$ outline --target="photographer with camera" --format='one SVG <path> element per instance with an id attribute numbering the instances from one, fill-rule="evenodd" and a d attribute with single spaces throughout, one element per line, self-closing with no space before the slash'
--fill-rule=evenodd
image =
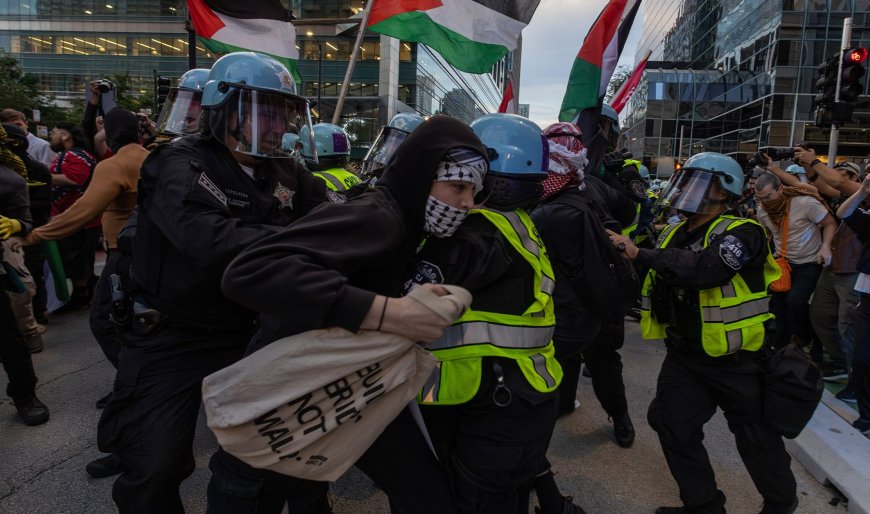
<path id="1" fill-rule="evenodd" d="M 81 124 L 82 129 L 89 144 L 89 148 L 95 150 L 95 157 L 100 160 L 110 157 L 112 152 L 104 146 L 105 136 L 102 124 L 99 120 L 104 117 L 106 113 L 115 107 L 115 84 L 107 79 L 100 79 L 89 82 L 85 111 Z"/>

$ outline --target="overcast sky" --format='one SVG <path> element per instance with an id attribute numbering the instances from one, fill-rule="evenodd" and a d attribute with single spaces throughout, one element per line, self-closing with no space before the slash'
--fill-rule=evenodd
<path id="1" fill-rule="evenodd" d="M 530 23 L 523 31 L 523 42 L 519 102 L 530 104 L 530 118 L 543 128 L 557 120 L 559 111 L 572 65 L 586 34 L 605 4 L 607 0 L 542 0 Z M 632 66 L 636 47 L 641 33 L 644 9 L 642 5 L 636 19 L 619 64 Z"/>

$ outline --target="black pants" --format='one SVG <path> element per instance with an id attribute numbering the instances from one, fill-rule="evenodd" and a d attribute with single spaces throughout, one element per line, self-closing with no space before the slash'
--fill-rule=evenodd
<path id="1" fill-rule="evenodd" d="M 109 277 L 113 274 L 128 275 L 126 268 L 129 268 L 129 257 L 116 250 L 111 250 L 109 254 L 104 267 L 94 290 L 89 316 L 89 322 L 91 331 L 109 362 L 116 368 L 118 367 L 119 352 L 121 347 L 117 328 L 110 318 L 112 311 L 112 300 L 111 285 Z"/>
<path id="2" fill-rule="evenodd" d="M 425 442 L 409 411 L 405 409 L 383 432 L 355 465 L 369 476 L 388 496 L 393 514 L 450 514 L 455 512 L 446 475 L 440 467 Z M 328 484 L 295 478 L 251 467 L 219 449 L 210 461 L 212 476 L 208 488 L 208 503 L 207 514 L 280 514 L 284 503 L 290 504 L 292 514 L 311 514 L 324 512 L 322 503 L 315 500 L 321 494 L 324 499 Z M 293 510 L 294 504 L 300 510 Z"/>
<path id="3" fill-rule="evenodd" d="M 441 463 L 447 468 L 459 512 L 463 514 L 528 514 L 530 490 L 543 465 L 547 469 L 546 453 L 554 428 L 556 416 L 556 395 L 552 393 L 538 393 L 528 384 L 516 364 L 500 358 L 505 374 L 512 373 L 520 380 L 513 380 L 511 401 L 506 405 L 496 405 L 493 398 L 496 383 L 489 359 L 483 359 L 483 377 L 477 394 L 471 401 L 460 405 L 429 405 L 421 408 Z"/>
<path id="4" fill-rule="evenodd" d="M 862 293 L 854 315 L 855 333 L 855 346 L 853 364 L 853 382 L 856 394 L 860 419 L 865 422 L 870 423 L 870 294 Z"/>
<path id="5" fill-rule="evenodd" d="M 561 416 L 573 411 L 577 385 L 583 363 L 585 363 L 591 377 L 594 392 L 602 407 L 609 416 L 613 417 L 623 414 L 628 409 L 622 372 L 623 367 L 619 351 L 624 343 L 624 319 L 604 320 L 597 335 L 588 345 L 573 345 L 555 340 L 556 357 L 563 369 L 563 380 L 559 388 L 558 411 Z"/>
<path id="6" fill-rule="evenodd" d="M 195 470 L 192 446 L 201 399 L 201 382 L 204 377 L 238 360 L 242 355 L 253 330 L 224 331 L 208 330 L 196 327 L 179 327 L 171 324 L 150 337 L 140 337 L 126 331 L 122 333 L 123 348 L 120 353 L 114 390 L 110 401 L 103 412 L 98 425 L 98 446 L 102 452 L 118 454 L 125 470 L 114 482 L 113 498 L 121 514 L 134 513 L 179 514 L 184 512 L 179 493 L 180 483 Z"/>
<path id="7" fill-rule="evenodd" d="M 95 254 L 98 248 L 101 234 L 101 227 L 95 227 L 85 228 L 74 234 L 58 241 L 60 252 L 67 275 L 74 283 L 89 283 L 94 274 Z"/>
<path id="8" fill-rule="evenodd" d="M 0 282 L 0 358 L 9 381 L 5 392 L 17 404 L 24 403 L 35 396 L 35 388 L 37 381 L 30 353 L 18 327 L 16 319 L 11 309 L 9 298 L 6 290 Z"/>
<path id="9" fill-rule="evenodd" d="M 791 264 L 791 275 L 792 287 L 790 291 L 782 293 L 773 293 L 770 304 L 771 311 L 776 317 L 777 334 L 774 344 L 777 348 L 783 346 L 789 342 L 792 335 L 799 337 L 806 344 L 811 343 L 815 337 L 809 314 L 809 300 L 815 288 L 822 271 L 822 266 L 814 263 L 806 264 Z"/>
<path id="10" fill-rule="evenodd" d="M 688 508 L 704 508 L 706 512 L 721 512 L 726 497 L 717 488 L 713 470 L 703 443 L 703 426 L 715 414 L 717 406 L 722 409 L 730 430 L 734 434 L 738 451 L 759 493 L 771 505 L 789 506 L 795 496 L 796 484 L 790 468 L 790 458 L 786 451 L 781 437 L 762 424 L 761 368 L 757 365 L 755 352 L 739 352 L 734 355 L 713 358 L 700 353 L 688 353 L 672 348 L 670 344 L 658 378 L 656 397 L 649 407 L 648 418 L 649 424 L 657 433 L 670 470 L 679 487 L 681 500 Z"/>

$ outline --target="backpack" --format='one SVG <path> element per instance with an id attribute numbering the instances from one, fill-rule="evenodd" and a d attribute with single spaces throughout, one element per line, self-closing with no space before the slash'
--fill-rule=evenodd
<path id="1" fill-rule="evenodd" d="M 553 199 L 552 202 L 571 206 L 582 212 L 582 255 L 583 267 L 579 270 L 568 270 L 553 248 L 547 247 L 554 268 L 570 281 L 579 301 L 591 312 L 603 316 L 627 313 L 635 306 L 640 288 L 639 278 L 634 267 L 612 244 L 606 232 L 605 223 L 610 218 L 604 209 L 593 199 L 584 195 L 572 194 L 562 194 Z"/>

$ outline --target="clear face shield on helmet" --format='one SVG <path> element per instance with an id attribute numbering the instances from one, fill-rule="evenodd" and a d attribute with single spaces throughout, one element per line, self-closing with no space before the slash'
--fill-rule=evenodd
<path id="1" fill-rule="evenodd" d="M 250 87 L 243 84 L 229 84 L 229 87 L 239 87 L 230 94 L 219 108 L 223 110 L 223 126 L 210 127 L 214 136 L 225 142 L 230 149 L 243 154 L 266 158 L 294 158 L 294 151 L 284 145 L 285 134 L 298 134 L 303 125 L 309 127 L 308 133 L 312 136 L 311 146 L 314 148 L 312 124 L 307 101 L 300 97 Z M 318 159 L 315 151 L 314 160 Z"/>
<path id="2" fill-rule="evenodd" d="M 671 208 L 687 213 L 700 214 L 714 213 L 722 210 L 723 205 L 727 205 L 730 199 L 730 194 L 721 187 L 719 179 L 729 181 L 734 179 L 726 174 L 691 168 L 683 168 L 674 174 L 670 179 L 667 185 L 661 192 L 654 206 L 658 213 Z"/>
<path id="3" fill-rule="evenodd" d="M 158 118 L 157 129 L 158 133 L 181 136 L 198 132 L 200 127 L 201 106 L 202 92 L 174 88 L 170 92 Z"/>
<path id="4" fill-rule="evenodd" d="M 365 156 L 363 161 L 362 172 L 364 176 L 371 177 L 379 176 L 385 168 L 401 143 L 408 137 L 408 133 L 402 130 L 387 126 L 382 128 L 377 138 Z"/>

